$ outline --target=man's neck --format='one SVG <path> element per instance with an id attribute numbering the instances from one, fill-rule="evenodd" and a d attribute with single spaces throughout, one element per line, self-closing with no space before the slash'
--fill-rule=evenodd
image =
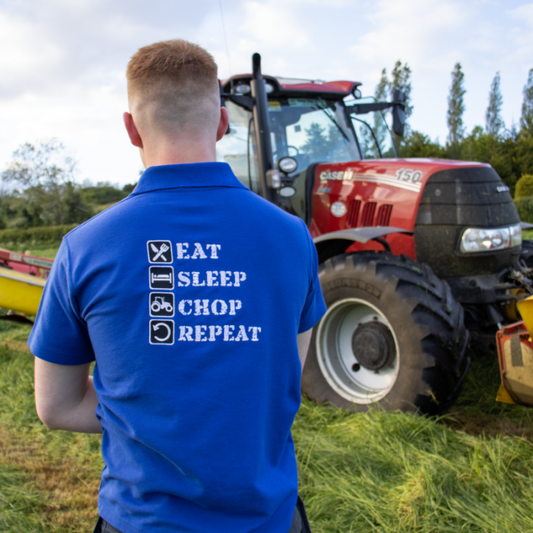
<path id="1" fill-rule="evenodd" d="M 216 150 L 214 141 L 210 143 L 199 141 L 188 141 L 176 140 L 174 141 L 147 143 L 140 149 L 141 157 L 146 168 L 153 166 L 207 162 L 211 162 L 216 161 Z"/>

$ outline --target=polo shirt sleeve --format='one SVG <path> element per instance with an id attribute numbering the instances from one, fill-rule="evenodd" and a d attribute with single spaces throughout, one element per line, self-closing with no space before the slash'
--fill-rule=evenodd
<path id="1" fill-rule="evenodd" d="M 67 242 L 64 238 L 45 286 L 34 326 L 28 340 L 28 344 L 33 355 L 48 362 L 63 365 L 78 365 L 92 362 L 95 358 L 86 323 L 80 315 L 70 274 L 69 250 Z"/>
<path id="2" fill-rule="evenodd" d="M 308 255 L 309 259 L 308 269 L 309 273 L 309 286 L 307 296 L 302 311 L 298 333 L 302 333 L 312 328 L 322 317 L 327 310 L 322 293 L 320 282 L 318 276 L 318 258 L 315 245 L 304 222 L 300 219 L 303 226 L 309 251 Z"/>

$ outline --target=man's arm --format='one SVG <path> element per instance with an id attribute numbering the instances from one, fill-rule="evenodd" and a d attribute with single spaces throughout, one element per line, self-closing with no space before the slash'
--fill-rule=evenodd
<path id="1" fill-rule="evenodd" d="M 60 429 L 69 431 L 91 433 L 102 433 L 101 425 L 95 414 L 98 401 L 93 384 L 93 379 L 89 374 L 90 364 L 69 366 L 50 363 L 35 357 L 35 396 L 37 413 L 42 422 L 50 429 Z"/>
<path id="2" fill-rule="evenodd" d="M 313 330 L 310 329 L 297 335 L 297 341 L 299 357 L 301 362 L 302 369 L 303 369 L 308 351 Z"/>

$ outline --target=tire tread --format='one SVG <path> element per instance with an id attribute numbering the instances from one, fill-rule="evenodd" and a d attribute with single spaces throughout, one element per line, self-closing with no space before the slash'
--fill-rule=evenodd
<path id="1" fill-rule="evenodd" d="M 418 336 L 418 341 L 428 363 L 422 370 L 423 381 L 416 396 L 415 409 L 420 412 L 432 415 L 441 414 L 448 408 L 451 402 L 450 395 L 459 380 L 468 361 L 465 355 L 469 340 L 469 334 L 464 325 L 464 315 L 462 306 L 454 300 L 449 285 L 435 275 L 429 266 L 417 263 L 407 256 L 395 256 L 390 254 L 362 252 L 335 256 L 319 266 L 319 277 L 335 272 L 338 277 L 345 271 L 351 276 L 362 271 L 375 277 L 405 303 L 405 310 L 410 309 L 411 317 L 416 327 L 412 334 Z"/>

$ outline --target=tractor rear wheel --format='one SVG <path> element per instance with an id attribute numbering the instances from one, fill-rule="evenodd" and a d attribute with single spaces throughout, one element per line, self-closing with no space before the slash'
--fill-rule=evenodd
<path id="1" fill-rule="evenodd" d="M 315 328 L 302 378 L 302 392 L 316 402 L 326 402 L 353 411 L 365 411 L 375 403 L 387 410 L 412 410 L 428 414 L 441 414 L 451 405 L 459 393 L 469 366 L 469 360 L 465 355 L 469 336 L 464 324 L 463 309 L 453 298 L 448 284 L 436 277 L 428 266 L 419 264 L 404 256 L 400 257 L 384 253 L 362 253 L 336 256 L 320 266 L 319 275 L 324 296 L 328 308 L 326 314 Z"/>

